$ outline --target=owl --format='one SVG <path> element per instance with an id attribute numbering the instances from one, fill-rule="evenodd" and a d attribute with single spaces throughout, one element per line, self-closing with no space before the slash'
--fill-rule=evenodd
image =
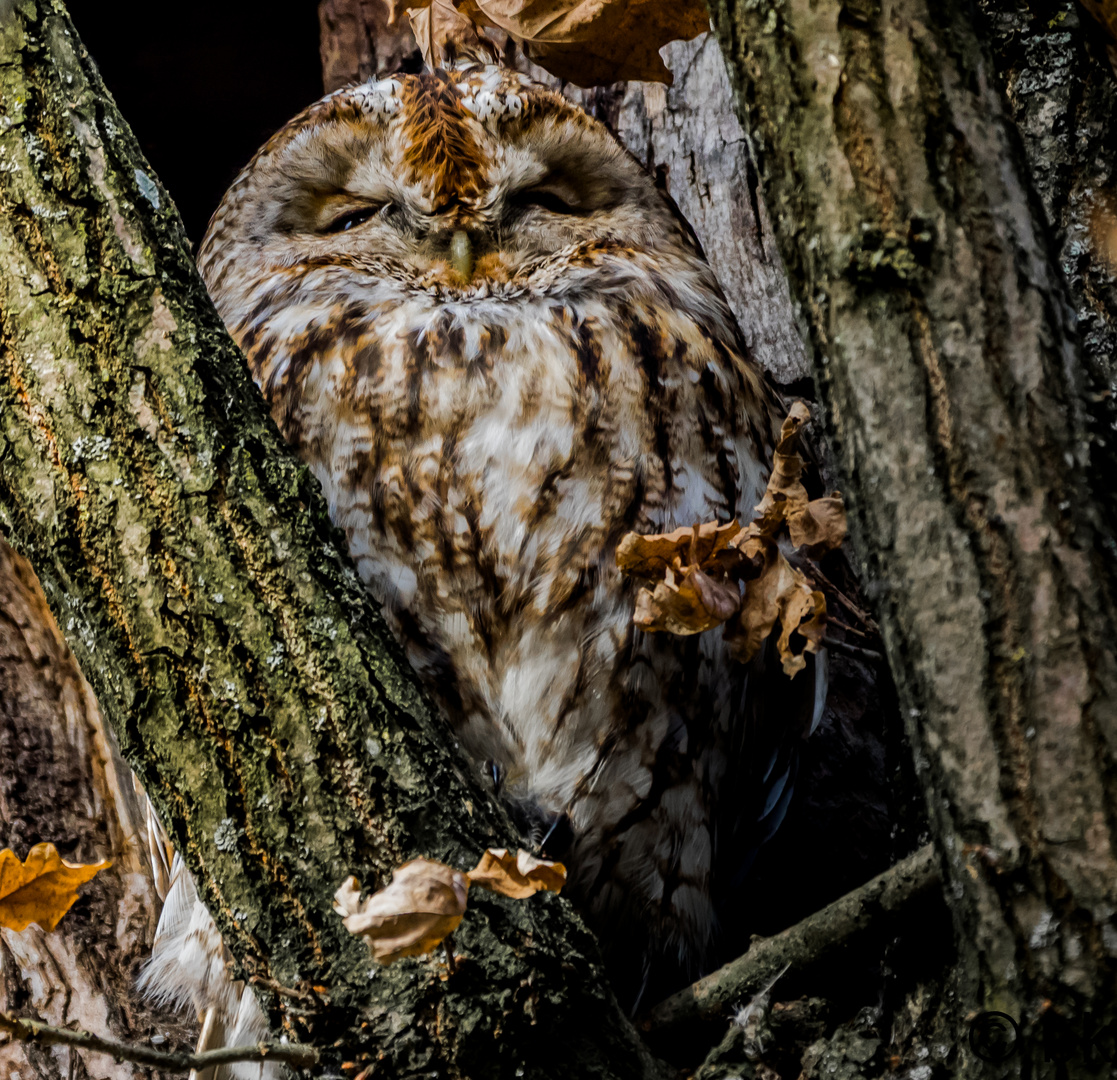
<path id="1" fill-rule="evenodd" d="M 363 579 L 467 754 L 498 788 L 531 845 L 568 864 L 568 893 L 598 932 L 622 999 L 630 1006 L 691 979 L 717 960 L 751 854 L 780 821 L 790 796 L 796 745 L 818 716 L 820 677 L 788 681 L 764 655 L 748 666 L 733 660 L 719 631 L 686 637 L 642 633 L 632 625 L 638 584 L 618 573 L 614 551 L 626 532 L 659 533 L 708 521 L 748 520 L 764 489 L 782 408 L 747 348 L 691 230 L 665 194 L 605 128 L 558 94 L 509 69 L 466 63 L 341 89 L 310 107 L 274 136 L 237 178 L 212 219 L 198 265 L 218 310 L 241 349 L 280 429 L 316 475 Z"/>

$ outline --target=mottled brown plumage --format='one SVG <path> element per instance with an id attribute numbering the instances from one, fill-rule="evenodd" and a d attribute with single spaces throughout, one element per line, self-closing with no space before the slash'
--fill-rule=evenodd
<path id="1" fill-rule="evenodd" d="M 234 183 L 212 222 L 198 261 L 220 313 L 243 349 L 281 429 L 315 471 L 363 578 L 474 762 L 496 777 L 530 839 L 569 862 L 571 894 L 600 932 L 628 999 L 695 974 L 716 958 L 719 928 L 750 853 L 785 807 L 796 742 L 810 722 L 816 694 L 808 674 L 792 684 L 759 661 L 747 668 L 731 659 L 719 632 L 684 638 L 642 634 L 631 626 L 636 585 L 620 576 L 613 552 L 622 535 L 748 516 L 763 491 L 779 410 L 688 227 L 668 200 L 606 130 L 557 94 L 501 68 L 468 66 L 349 87 L 312 106 L 271 140 Z"/>

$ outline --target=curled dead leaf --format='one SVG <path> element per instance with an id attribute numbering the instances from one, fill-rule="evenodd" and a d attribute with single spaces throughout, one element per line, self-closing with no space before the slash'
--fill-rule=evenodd
<path id="1" fill-rule="evenodd" d="M 696 566 L 687 566 L 678 575 L 669 567 L 664 580 L 656 584 L 654 589 L 642 589 L 637 596 L 633 623 L 641 629 L 651 632 L 662 631 L 684 636 L 699 633 L 717 626 L 736 613 L 739 607 L 739 589 L 735 581 L 718 581 L 704 573 Z"/>
<path id="2" fill-rule="evenodd" d="M 361 902 L 359 884 L 353 876 L 346 880 L 335 894 L 334 907 L 351 933 L 365 938 L 375 958 L 385 966 L 401 958 L 430 952 L 458 927 L 465 912 L 469 883 L 467 875 L 439 862 L 421 858 L 407 862 L 395 870 L 390 884 Z"/>
<path id="3" fill-rule="evenodd" d="M 819 649 L 825 627 L 826 605 L 823 594 L 813 589 L 802 571 L 792 566 L 780 550 L 780 534 L 785 525 L 792 544 L 806 555 L 817 555 L 841 545 L 848 531 L 841 493 L 811 501 L 801 478 L 805 464 L 797 449 L 800 437 L 811 416 L 803 402 L 794 402 L 782 425 L 765 494 L 755 509 L 756 517 L 744 527 L 710 522 L 658 535 L 627 534 L 615 552 L 618 568 L 631 575 L 660 580 L 637 593 L 633 621 L 640 629 L 684 635 L 699 633 L 724 623 L 734 656 L 745 663 L 754 658 L 779 621 L 781 631 L 776 644 L 785 672 L 792 678 L 806 663 L 803 653 Z M 740 595 L 740 581 L 746 582 L 744 597 Z"/>
<path id="4" fill-rule="evenodd" d="M 788 519 L 789 534 L 792 542 L 797 548 L 809 549 L 811 553 L 817 554 L 840 547 L 848 533 L 848 528 L 844 503 L 839 491 L 833 495 L 808 502 L 801 512 Z"/>
<path id="5" fill-rule="evenodd" d="M 450 0 L 426 0 L 407 9 L 427 63 L 474 48 L 480 28 L 492 28 L 504 31 L 520 44 L 531 59 L 556 76 L 586 88 L 624 80 L 656 81 L 671 84 L 672 78 L 658 51 L 672 40 L 693 38 L 709 29 L 709 15 L 702 0 L 496 0 L 457 0 L 452 7 L 472 28 L 457 25 L 446 10 L 435 11 L 423 21 L 422 13 L 428 8 L 451 7 Z"/>
<path id="6" fill-rule="evenodd" d="M 676 560 L 701 567 L 718 552 L 728 547 L 739 530 L 738 521 L 734 520 L 722 526 L 715 521 L 692 527 L 684 527 L 667 534 L 644 535 L 633 533 L 625 534 L 616 550 L 616 565 L 622 572 L 642 577 L 657 577 L 675 565 Z"/>
<path id="7" fill-rule="evenodd" d="M 726 629 L 726 638 L 736 659 L 746 663 L 754 658 L 773 631 L 778 619 L 782 628 L 776 647 L 785 672 L 790 678 L 802 670 L 806 662 L 802 652 L 816 652 L 820 644 L 825 624 L 826 604 L 822 594 L 812 589 L 804 574 L 790 564 L 775 544 L 768 547 L 760 574 L 746 584 L 745 596 L 738 616 Z M 797 631 L 806 642 L 801 653 L 793 651 L 791 635 Z"/>
<path id="8" fill-rule="evenodd" d="M 698 633 L 718 625 L 736 613 L 739 605 L 739 589 L 735 581 L 728 579 L 728 571 L 740 557 L 728 548 L 739 531 L 737 521 L 726 524 L 711 522 L 657 535 L 625 534 L 617 548 L 616 559 L 619 570 L 634 576 L 661 579 L 651 589 L 643 589 L 637 594 L 634 624 L 649 632 L 661 631 L 682 635 Z M 722 555 L 732 556 L 728 565 L 723 561 Z"/>
<path id="9" fill-rule="evenodd" d="M 809 410 L 802 401 L 794 401 L 781 427 L 780 437 L 773 455 L 773 467 L 763 499 L 756 509 L 757 518 L 766 518 L 772 514 L 777 505 L 782 512 L 782 516 L 799 511 L 808 499 L 807 492 L 801 481 L 804 461 L 797 451 L 800 435 L 810 420 Z"/>
<path id="10" fill-rule="evenodd" d="M 9 849 L 0 850 L 0 926 L 19 932 L 34 922 L 47 931 L 53 931 L 78 897 L 78 887 L 112 864 L 110 859 L 87 865 L 75 865 L 63 861 L 52 843 L 40 843 L 32 846 L 24 863 Z"/>
<path id="11" fill-rule="evenodd" d="M 468 873 L 472 885 L 515 899 L 524 899 L 541 890 L 560 892 L 566 882 L 566 870 L 563 864 L 538 858 L 521 849 L 514 854 L 507 849 L 487 849 L 483 854 L 476 868 Z"/>

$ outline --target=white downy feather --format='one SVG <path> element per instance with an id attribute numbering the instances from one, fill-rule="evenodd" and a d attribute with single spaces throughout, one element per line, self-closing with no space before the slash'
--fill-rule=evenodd
<path id="1" fill-rule="evenodd" d="M 204 1023 L 198 1049 L 214 1049 L 224 1046 L 251 1046 L 269 1038 L 268 1023 L 254 997 L 242 981 L 233 981 L 227 968 L 228 953 L 180 855 L 175 852 L 170 874 L 170 883 L 158 925 L 152 955 L 139 981 L 139 989 L 154 1000 L 183 1008 L 190 1004 Z M 274 1063 L 248 1062 L 225 1066 L 198 1076 L 198 1080 L 281 1080 L 282 1066 Z"/>

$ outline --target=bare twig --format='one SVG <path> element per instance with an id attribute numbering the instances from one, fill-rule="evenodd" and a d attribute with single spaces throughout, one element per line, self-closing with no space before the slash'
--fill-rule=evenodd
<path id="1" fill-rule="evenodd" d="M 793 972 L 813 963 L 848 942 L 853 936 L 873 925 L 882 916 L 900 911 L 918 897 L 930 891 L 940 881 L 940 872 L 933 845 L 929 844 L 880 875 L 779 934 L 754 941 L 747 953 L 654 1007 L 643 1020 L 645 1030 L 667 1028 L 686 1021 L 723 1015 L 744 997 L 756 993 L 786 966 Z"/>
<path id="2" fill-rule="evenodd" d="M 89 1032 L 50 1026 L 35 1020 L 18 1018 L 0 1010 L 0 1027 L 19 1041 L 35 1041 L 45 1045 L 67 1045 L 109 1055 L 118 1061 L 129 1061 L 173 1072 L 201 1071 L 210 1067 L 238 1062 L 267 1060 L 285 1063 L 298 1068 L 309 1067 L 318 1061 L 318 1052 L 313 1047 L 297 1044 L 275 1043 L 261 1043 L 254 1046 L 228 1047 L 201 1053 L 168 1052 L 101 1037 Z"/>
<path id="3" fill-rule="evenodd" d="M 868 640 L 879 640 L 879 634 L 875 634 L 855 627 L 839 619 L 828 611 L 827 616 L 827 626 L 840 628 L 842 630 Z"/>
<path id="4" fill-rule="evenodd" d="M 827 576 L 816 563 L 813 562 L 802 568 L 806 576 L 815 578 L 815 583 L 821 585 L 824 591 L 829 591 L 840 601 L 847 610 L 851 614 L 861 622 L 863 626 L 873 634 L 879 637 L 879 627 L 871 615 L 842 592 Z"/>
<path id="5" fill-rule="evenodd" d="M 822 643 L 827 649 L 839 654 L 844 655 L 872 664 L 880 663 L 885 659 L 883 654 L 877 651 L 868 649 L 851 643 L 827 637 L 823 639 Z"/>

